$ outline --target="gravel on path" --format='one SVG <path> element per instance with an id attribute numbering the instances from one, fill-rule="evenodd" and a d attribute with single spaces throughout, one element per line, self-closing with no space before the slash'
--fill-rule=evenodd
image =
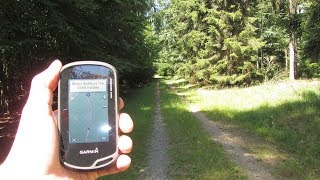
<path id="1" fill-rule="evenodd" d="M 248 179 L 257 179 L 270 180 L 276 178 L 272 176 L 270 166 L 263 162 L 258 160 L 254 154 L 248 150 L 250 143 L 260 143 L 258 142 L 253 142 L 257 140 L 244 136 L 237 132 L 227 131 L 222 122 L 216 122 L 212 121 L 201 112 L 197 106 L 191 104 L 190 110 L 194 115 L 203 125 L 204 129 L 208 132 L 212 139 L 222 145 L 226 151 L 230 156 L 232 161 L 241 166 L 247 173 Z"/>
<path id="2" fill-rule="evenodd" d="M 168 179 L 167 171 L 168 169 L 169 164 L 168 149 L 168 142 L 167 135 L 161 112 L 161 107 L 160 86 L 158 81 L 155 94 L 156 102 L 156 107 L 154 119 L 153 126 L 152 136 L 149 143 L 148 167 L 145 170 L 145 176 L 144 174 L 145 179 Z"/>

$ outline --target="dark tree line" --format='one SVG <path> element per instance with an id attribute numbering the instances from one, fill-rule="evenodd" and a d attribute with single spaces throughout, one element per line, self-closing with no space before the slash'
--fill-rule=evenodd
<path id="1" fill-rule="evenodd" d="M 107 62 L 114 65 L 118 70 L 120 77 L 120 81 L 122 85 L 131 86 L 143 83 L 152 77 L 153 72 L 152 67 L 152 59 L 154 55 L 150 49 L 152 45 L 146 41 L 148 28 L 146 29 L 149 22 L 147 18 L 147 13 L 150 8 L 150 3 L 144 0 L 32 0 L 28 1 L 16 0 L 0 0 L 0 7 L 0 114 L 17 109 L 16 104 L 25 98 L 28 91 L 31 78 L 37 73 L 42 70 L 54 59 L 59 58 L 64 64 L 77 60 L 98 60 Z"/>

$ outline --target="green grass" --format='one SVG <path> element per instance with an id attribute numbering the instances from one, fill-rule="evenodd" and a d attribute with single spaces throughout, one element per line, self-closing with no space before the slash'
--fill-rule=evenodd
<path id="1" fill-rule="evenodd" d="M 146 157 L 148 152 L 147 145 L 148 140 L 151 135 L 152 125 L 155 109 L 155 100 L 154 96 L 155 88 L 155 84 L 154 82 L 143 88 L 132 91 L 128 96 L 122 97 L 125 102 L 125 108 L 121 111 L 129 114 L 133 120 L 134 124 L 134 129 L 130 136 L 132 138 L 134 146 L 132 152 L 130 155 L 132 162 L 131 167 L 127 171 L 119 173 L 114 175 L 106 176 L 99 179 L 139 179 L 144 170 L 147 165 L 147 161 Z"/>
<path id="2" fill-rule="evenodd" d="M 233 122 L 273 143 L 280 149 L 286 153 L 286 159 L 279 168 L 277 173 L 282 176 L 292 177 L 304 179 L 308 178 L 312 179 L 320 176 L 320 86 L 320 82 L 309 82 L 305 81 L 287 82 L 283 82 L 275 84 L 268 84 L 247 88 L 239 88 L 220 90 L 210 90 L 194 88 L 190 90 L 190 86 L 181 81 L 176 83 L 176 85 L 181 93 L 185 95 L 190 102 L 197 103 L 208 116 L 211 120 L 228 121 Z"/>
<path id="3" fill-rule="evenodd" d="M 201 125 L 188 110 L 187 104 L 181 101 L 178 95 L 170 92 L 167 85 L 161 82 L 161 98 L 162 114 L 164 118 L 169 136 L 169 155 L 170 161 L 169 172 L 169 177 L 176 179 L 192 179 L 196 178 L 203 179 L 245 179 L 243 171 L 229 160 L 222 147 L 214 143 L 207 134 L 203 132 Z M 143 172 L 147 164 L 147 155 L 148 151 L 147 143 L 151 133 L 155 109 L 155 82 L 149 86 L 132 92 L 130 96 L 124 98 L 126 106 L 123 112 L 129 113 L 134 121 L 135 128 L 132 134 L 130 135 L 134 143 L 134 149 L 130 155 L 132 159 L 132 164 L 129 170 L 114 175 L 106 176 L 99 179 L 140 179 Z"/>
<path id="4" fill-rule="evenodd" d="M 169 177 L 176 179 L 247 179 L 241 169 L 233 163 L 229 159 L 221 146 L 214 143 L 207 133 L 205 133 L 199 121 L 197 121 L 193 115 L 188 109 L 189 104 L 185 102 L 172 90 L 170 90 L 168 85 L 161 81 L 161 103 L 162 113 L 169 137 L 170 140 L 169 145 L 170 164 L 169 171 Z"/>

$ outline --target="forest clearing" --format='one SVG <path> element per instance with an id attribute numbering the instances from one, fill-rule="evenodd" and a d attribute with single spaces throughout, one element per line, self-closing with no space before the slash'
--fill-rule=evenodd
<path id="1" fill-rule="evenodd" d="M 189 84 L 184 80 L 173 80 L 165 81 L 161 80 L 161 105 L 166 131 L 169 136 L 169 163 L 167 175 L 169 178 L 224 179 L 232 178 L 243 179 L 289 179 L 293 178 L 304 179 L 319 179 L 319 159 L 318 155 L 319 141 L 319 99 L 320 81 L 307 81 L 271 83 L 247 88 L 237 88 L 221 90 L 213 90 L 196 87 Z M 133 152 L 133 159 L 137 158 L 128 172 L 114 176 L 114 178 L 132 177 L 133 179 L 141 177 L 148 163 L 146 159 L 149 139 L 152 135 L 152 115 L 155 111 L 154 97 L 151 103 L 146 101 L 146 95 L 152 95 L 152 91 L 155 92 L 155 83 L 136 92 L 134 97 L 128 97 L 128 101 L 135 100 L 138 106 L 133 107 L 129 106 L 125 107 L 128 112 L 137 112 L 133 116 L 137 125 L 133 136 L 137 150 Z M 193 114 L 199 112 L 203 113 L 212 123 L 216 123 L 213 128 L 209 123 L 203 127 Z M 215 136 L 210 136 L 210 132 L 204 131 L 211 127 Z M 140 129 L 140 122 L 145 126 Z M 145 130 L 147 122 L 149 129 Z M 240 156 L 235 159 L 234 155 Z"/>
<path id="2" fill-rule="evenodd" d="M 128 155 L 133 158 L 130 169 L 124 172 L 101 178 L 126 179 L 152 179 L 156 177 L 169 179 L 320 179 L 320 173 L 320 74 L 320 2 L 316 0 L 148 0 L 72 0 L 68 1 L 48 0 L 36 0 L 32 1 L 0 1 L 0 164 L 4 161 L 14 139 L 22 110 L 28 97 L 32 78 L 50 64 L 54 59 L 58 59 L 64 64 L 76 61 L 93 60 L 105 62 L 111 64 L 117 69 L 120 95 L 125 101 L 123 112 L 129 113 L 134 121 L 134 131 L 129 135 L 134 143 L 134 150 Z M 57 110 L 57 90 L 54 91 L 52 108 Z"/>

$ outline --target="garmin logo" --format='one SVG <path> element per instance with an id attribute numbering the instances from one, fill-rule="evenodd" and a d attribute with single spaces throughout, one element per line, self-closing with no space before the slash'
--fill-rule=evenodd
<path id="1" fill-rule="evenodd" d="M 99 153 L 99 152 L 98 148 L 93 149 L 95 150 L 80 150 L 80 152 L 78 153 L 83 154 L 95 154 Z"/>

